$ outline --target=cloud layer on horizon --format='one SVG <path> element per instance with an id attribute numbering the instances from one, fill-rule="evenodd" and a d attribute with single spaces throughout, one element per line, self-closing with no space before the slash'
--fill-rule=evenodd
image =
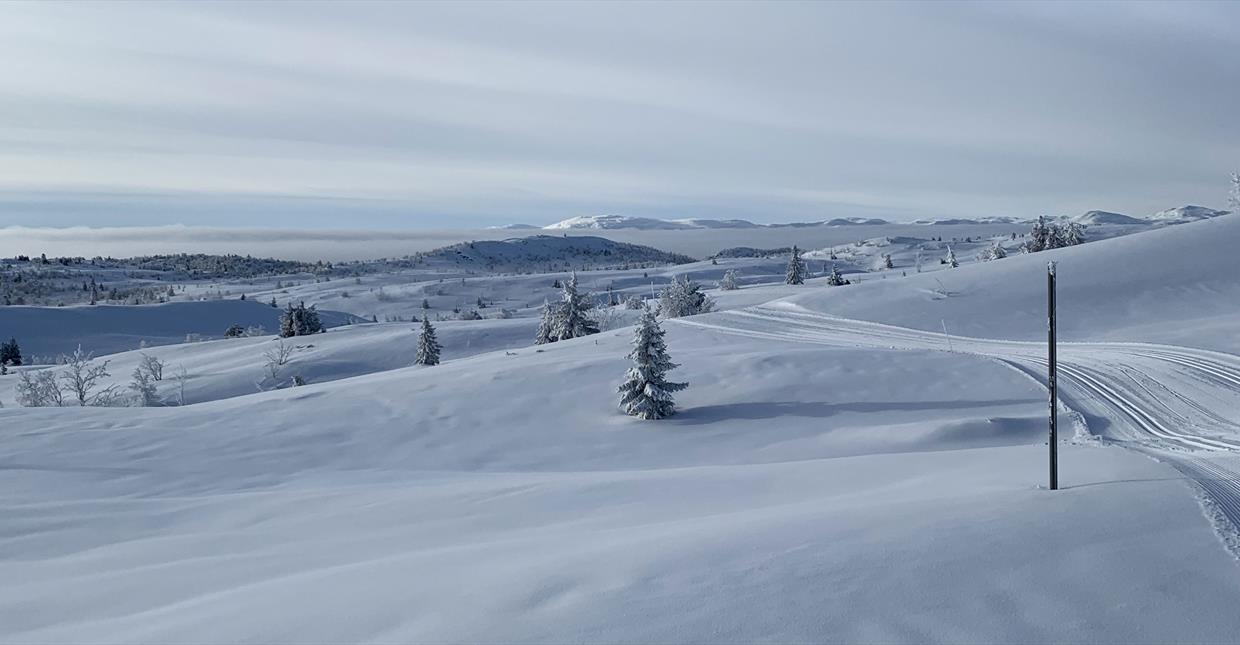
<path id="1" fill-rule="evenodd" d="M 924 216 L 1031 215 L 1101 208 L 1141 214 L 1188 202 L 1222 205 L 1228 172 L 1240 164 L 1240 30 L 1240 4 L 970 4 L 318 3 L 78 3 L 0 5 L 0 225 L 134 225 L 185 224 L 403 228 L 467 228 L 518 221 L 542 224 L 575 215 L 606 212 L 661 217 L 742 217 L 764 222 L 860 215 L 905 219 Z"/>

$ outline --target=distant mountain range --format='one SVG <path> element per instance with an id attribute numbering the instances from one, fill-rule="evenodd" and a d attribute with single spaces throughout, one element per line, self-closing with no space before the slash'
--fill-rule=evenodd
<path id="1" fill-rule="evenodd" d="M 741 219 L 663 219 L 614 215 L 590 215 L 573 217 L 542 227 L 526 224 L 511 224 L 491 228 L 507 230 L 564 230 L 577 229 L 600 230 L 682 230 L 727 229 L 792 228 L 897 225 L 902 223 L 875 218 L 849 217 L 807 222 L 760 224 Z M 1067 219 L 1089 225 L 1134 225 L 1171 224 L 1212 218 L 1229 212 L 1193 205 L 1188 205 L 1161 211 L 1147 217 L 1134 217 L 1118 213 L 1094 210 Z M 919 219 L 909 223 L 915 225 L 939 225 L 1029 224 L 1034 220 L 1000 216 L 992 217 Z"/>

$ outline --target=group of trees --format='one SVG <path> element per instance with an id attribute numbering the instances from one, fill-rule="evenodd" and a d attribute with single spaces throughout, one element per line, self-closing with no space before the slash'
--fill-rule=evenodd
<path id="1" fill-rule="evenodd" d="M 548 301 L 544 303 L 542 315 L 535 338 L 535 344 L 545 344 L 600 333 L 599 325 L 590 314 L 594 304 L 589 294 L 579 292 L 576 272 L 570 274 L 569 279 L 563 282 L 561 301 L 554 303 Z"/>
<path id="2" fill-rule="evenodd" d="M 283 338 L 315 334 L 325 331 L 314 305 L 307 308 L 303 302 L 295 306 L 290 303 L 285 311 L 281 314 L 279 336 Z"/>
<path id="3" fill-rule="evenodd" d="M 1022 246 L 1023 252 L 1030 253 L 1076 245 L 1085 242 L 1084 231 L 1086 227 L 1078 222 L 1070 222 L 1063 224 L 1048 222 L 1045 217 L 1039 216 L 1029 234 L 1029 238 Z"/>
<path id="4" fill-rule="evenodd" d="M 111 376 L 108 368 L 110 361 L 94 361 L 92 355 L 78 346 L 73 353 L 61 356 L 62 368 L 58 370 L 48 369 L 24 371 L 20 374 L 16 389 L 18 403 L 27 407 L 93 406 L 106 407 L 126 404 L 125 397 L 115 384 L 104 384 L 104 380 Z M 163 363 L 154 357 L 144 354 L 141 362 L 134 372 L 134 379 L 129 388 L 134 394 L 132 402 L 137 405 L 156 405 L 154 382 L 163 379 Z"/>

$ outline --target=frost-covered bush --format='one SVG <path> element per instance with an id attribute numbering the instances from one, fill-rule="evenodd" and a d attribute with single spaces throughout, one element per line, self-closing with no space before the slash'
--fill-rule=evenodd
<path id="1" fill-rule="evenodd" d="M 659 302 L 659 311 L 664 317 L 673 318 L 711 312 L 715 303 L 701 289 L 701 285 L 683 276 L 678 276 L 661 292 Z"/>

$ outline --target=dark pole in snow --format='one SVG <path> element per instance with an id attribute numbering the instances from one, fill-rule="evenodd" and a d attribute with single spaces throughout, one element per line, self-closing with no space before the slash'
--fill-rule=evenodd
<path id="1" fill-rule="evenodd" d="M 1055 262 L 1048 262 L 1048 354 L 1049 426 L 1049 490 L 1058 490 L 1057 437 L 1057 370 L 1056 347 L 1056 266 Z"/>

